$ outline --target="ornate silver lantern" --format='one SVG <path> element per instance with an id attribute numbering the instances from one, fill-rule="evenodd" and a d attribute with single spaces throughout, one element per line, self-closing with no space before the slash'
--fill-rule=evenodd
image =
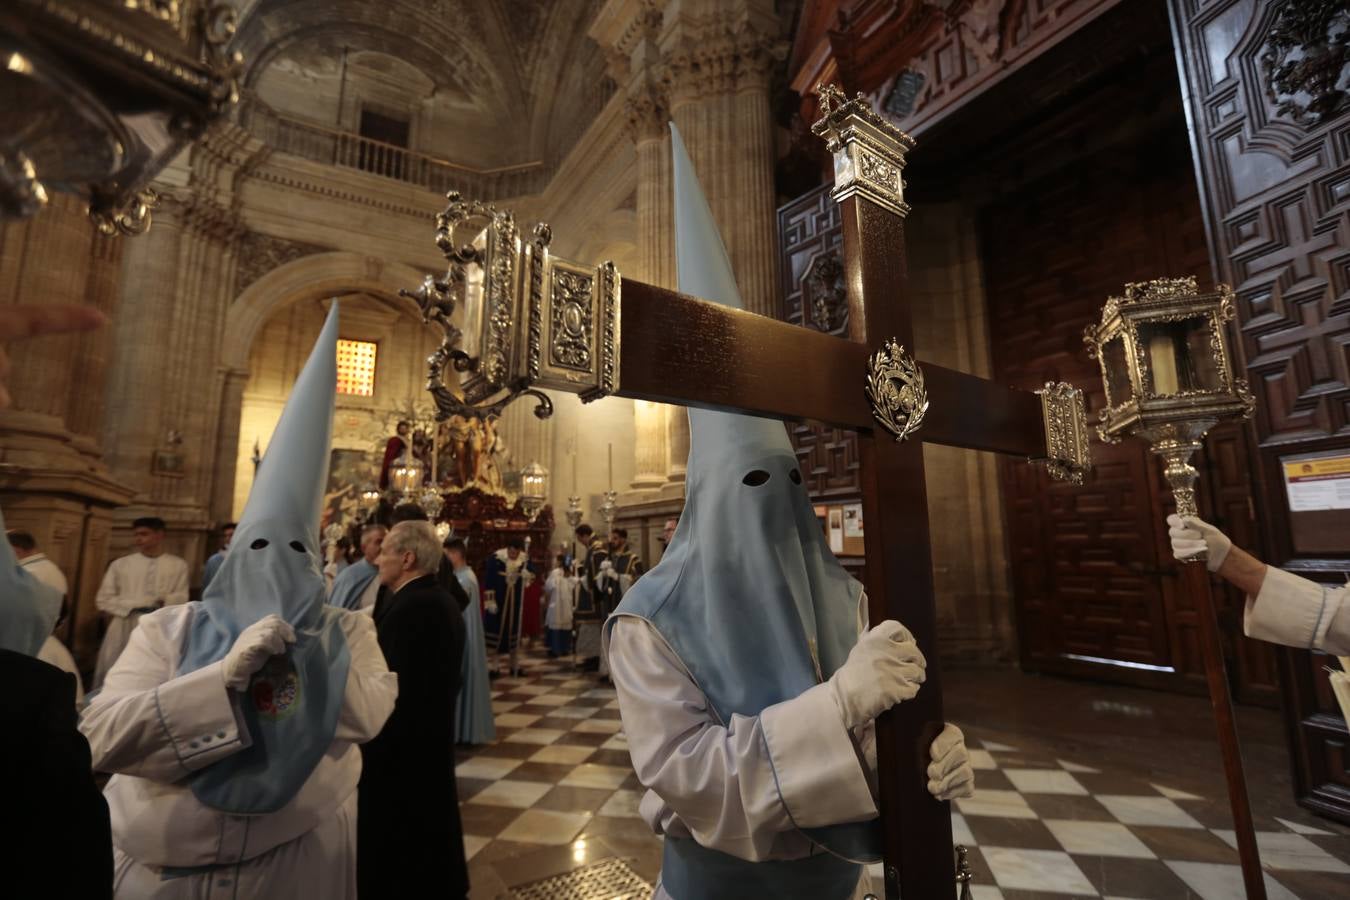
<path id="1" fill-rule="evenodd" d="M 423 489 L 418 499 L 418 504 L 427 515 L 430 522 L 436 522 L 444 506 L 444 498 L 436 487 L 432 485 Z"/>
<path id="2" fill-rule="evenodd" d="M 429 359 L 427 387 L 435 399 L 440 420 L 455 414 L 480 417 L 498 413 L 516 398 L 529 394 L 536 399 L 535 416 L 546 419 L 552 412 L 551 400 L 538 389 L 553 388 L 581 394 L 583 402 L 614 392 L 618 370 L 617 318 L 620 277 L 612 262 L 587 267 L 555 257 L 548 251 L 552 232 L 544 223 L 535 227 L 532 240 L 523 241 L 512 215 L 481 202 L 465 200 L 453 190 L 447 196 L 449 204 L 437 217 L 436 243 L 450 264 L 443 278 L 426 277 L 418 291 L 399 291 L 417 303 L 425 323 L 434 323 L 442 330 L 443 343 Z M 461 398 L 444 383 L 447 365 L 460 374 Z M 461 310 L 463 329 L 450 320 Z"/>
<path id="3" fill-rule="evenodd" d="M 568 497 L 568 507 L 566 513 L 566 519 L 569 525 L 573 530 L 580 525 L 583 514 L 581 500 L 580 496 L 574 495 Z"/>
<path id="4" fill-rule="evenodd" d="M 548 492 L 548 471 L 536 461 L 530 463 L 521 473 L 521 489 L 520 498 L 521 506 L 527 517 L 533 521 L 542 510 L 547 500 Z"/>
<path id="5" fill-rule="evenodd" d="M 1165 472 L 1180 516 L 1197 516 L 1194 489 L 1197 473 L 1189 461 L 1210 428 L 1222 420 L 1251 417 L 1255 403 L 1245 380 L 1234 378 L 1224 325 L 1235 317 L 1232 290 L 1220 284 L 1213 293 L 1199 293 L 1194 276 L 1126 284 L 1124 296 L 1107 300 L 1100 324 L 1087 327 L 1084 338 L 1089 354 L 1100 361 L 1107 402 L 1100 414 L 1099 437 L 1105 442 L 1117 442 L 1123 433 L 1143 438 L 1166 462 Z"/>
<path id="6" fill-rule="evenodd" d="M 183 148 L 235 102 L 242 57 L 226 48 L 235 30 L 235 13 L 230 4 L 213 0 L 10 0 L 0 5 L 0 201 L 0 220 L 30 216 L 45 206 L 49 190 L 68 191 L 88 198 L 91 216 L 105 234 L 138 234 L 148 228 L 155 197 L 146 185 Z"/>
<path id="7" fill-rule="evenodd" d="M 391 489 L 398 497 L 400 502 L 415 503 L 418 499 L 417 493 L 423 482 L 424 470 L 423 463 L 413 455 L 405 452 L 396 459 L 389 469 L 389 481 Z"/>

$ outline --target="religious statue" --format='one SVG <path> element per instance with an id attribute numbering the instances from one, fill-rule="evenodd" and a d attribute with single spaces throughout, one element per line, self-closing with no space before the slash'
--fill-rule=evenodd
<path id="1" fill-rule="evenodd" d="M 423 477 L 424 483 L 431 483 L 433 444 L 431 437 L 425 429 L 420 428 L 413 431 L 411 441 L 411 455 L 423 464 Z"/>
<path id="2" fill-rule="evenodd" d="M 481 421 L 482 448 L 477 459 L 477 472 L 475 479 L 479 487 L 488 492 L 499 493 L 503 492 L 503 482 L 498 458 L 504 453 L 504 444 L 498 435 L 496 428 L 498 417 L 490 414 Z"/>
<path id="3" fill-rule="evenodd" d="M 453 456 L 455 465 L 454 470 L 457 486 L 463 488 L 468 486 L 473 470 L 473 461 L 471 457 L 471 438 L 474 431 L 473 423 L 476 419 L 456 413 L 449 418 L 446 424 L 448 450 Z"/>
<path id="4" fill-rule="evenodd" d="M 391 466 L 404 452 L 408 446 L 407 440 L 411 429 L 410 422 L 401 419 L 396 425 L 396 434 L 390 437 L 386 443 L 379 479 L 379 489 L 384 490 L 389 489 L 389 478 Z"/>

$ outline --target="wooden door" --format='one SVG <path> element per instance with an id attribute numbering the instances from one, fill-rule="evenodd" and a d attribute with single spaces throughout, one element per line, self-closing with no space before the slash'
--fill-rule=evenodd
<path id="1" fill-rule="evenodd" d="M 1169 275 L 1195 274 L 1203 284 L 1212 281 L 1186 137 L 1180 121 L 1163 118 L 1161 130 L 1145 130 L 1063 166 L 982 206 L 981 253 L 989 305 L 995 374 L 1016 387 L 1034 388 L 1048 381 L 1068 380 L 1085 389 L 1092 414 L 1103 405 L 1099 368 L 1083 351 L 1082 329 L 1098 320 L 1106 297 L 1121 293 L 1124 283 Z M 1095 472 L 1081 488 L 1053 483 L 1044 473 L 1008 462 L 1001 464 L 1022 665 L 1026 668 L 1195 692 L 1204 690 L 1194 607 L 1183 591 L 1162 520 L 1170 510 L 1170 496 L 1157 461 L 1139 441 L 1094 445 Z M 1245 444 L 1230 428 L 1215 459 L 1197 460 L 1211 489 L 1202 491 L 1202 515 L 1231 531 L 1250 532 Z M 1251 700 L 1274 698 L 1268 650 L 1240 637 L 1240 598 L 1220 598 L 1239 696 Z"/>
<path id="2" fill-rule="evenodd" d="M 1212 258 L 1218 277 L 1234 286 L 1237 296 L 1239 352 L 1258 405 L 1252 428 L 1256 449 L 1247 471 L 1256 484 L 1257 531 L 1247 535 L 1267 562 L 1326 582 L 1341 583 L 1350 567 L 1350 509 L 1291 514 L 1282 475 L 1282 459 L 1309 453 L 1350 454 L 1350 204 L 1350 94 L 1344 90 L 1347 65 L 1333 56 L 1335 45 L 1327 36 L 1347 26 L 1345 3 L 1286 3 L 1267 0 L 1169 0 Z M 1299 800 L 1314 810 L 1350 822 L 1350 735 L 1326 682 L 1327 658 L 1298 649 L 1280 653 L 1280 674 Z"/>

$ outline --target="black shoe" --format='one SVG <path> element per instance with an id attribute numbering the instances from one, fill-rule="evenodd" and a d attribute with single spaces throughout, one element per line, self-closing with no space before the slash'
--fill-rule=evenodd
<path id="1" fill-rule="evenodd" d="M 489 677 L 490 681 L 495 680 L 501 677 L 501 673 L 495 670 L 491 670 L 489 673 Z"/>

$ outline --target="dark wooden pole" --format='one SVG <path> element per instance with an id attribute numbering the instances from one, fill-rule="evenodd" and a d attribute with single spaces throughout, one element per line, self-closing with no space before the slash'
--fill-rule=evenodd
<path id="1" fill-rule="evenodd" d="M 1192 597 L 1196 605 L 1202 655 L 1234 824 L 1237 845 L 1246 893 L 1248 900 L 1266 900 L 1266 894 L 1243 767 L 1225 662 L 1208 570 L 1202 561 L 1181 564 L 1184 590 Z"/>
<path id="2" fill-rule="evenodd" d="M 910 630 L 928 661 L 926 681 L 916 697 L 879 716 L 876 725 L 878 772 L 887 900 L 953 897 L 955 890 L 951 822 L 948 805 L 933 798 L 926 789 L 929 746 L 943 728 L 942 693 L 937 661 L 936 622 L 922 435 L 898 445 L 885 431 L 875 428 L 858 432 L 870 624 L 896 618 Z M 913 334 L 910 308 L 903 291 L 906 278 L 903 218 L 856 194 L 841 201 L 845 277 L 849 299 L 849 338 L 876 347 L 892 336 L 912 352 Z M 865 371 L 859 368 L 853 389 L 862 395 Z"/>

